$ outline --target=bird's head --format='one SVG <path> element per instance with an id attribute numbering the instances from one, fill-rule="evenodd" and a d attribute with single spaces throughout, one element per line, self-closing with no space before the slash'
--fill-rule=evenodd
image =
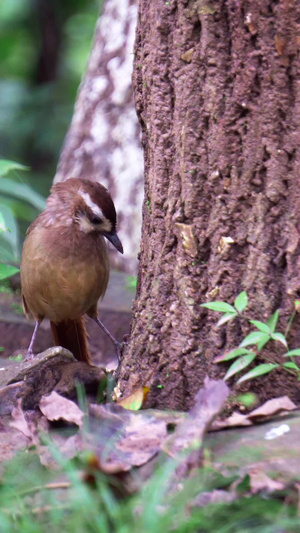
<path id="1" fill-rule="evenodd" d="M 122 244 L 117 234 L 117 219 L 115 207 L 112 199 L 106 188 L 98 182 L 92 181 L 85 179 L 71 178 L 52 186 L 51 193 L 47 201 L 47 210 L 54 223 L 69 225 L 76 224 L 77 229 L 87 234 L 92 234 L 97 233 L 106 237 L 121 254 L 123 250 Z"/>

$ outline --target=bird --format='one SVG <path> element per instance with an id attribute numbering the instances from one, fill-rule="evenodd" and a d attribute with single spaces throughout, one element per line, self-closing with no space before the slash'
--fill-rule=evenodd
<path id="1" fill-rule="evenodd" d="M 110 194 L 104 186 L 98 182 L 82 178 L 71 178 L 52 186 L 45 208 L 29 226 L 23 246 L 20 270 L 22 303 L 24 312 L 27 318 L 32 318 L 36 322 L 25 360 L 33 359 L 33 348 L 39 326 L 44 318 L 49 318 L 55 345 L 69 349 L 77 360 L 91 364 L 91 357 L 87 340 L 84 315 L 91 317 L 109 337 L 114 345 L 119 360 L 122 347 L 100 320 L 98 316 L 98 300 L 104 296 L 108 285 L 110 268 L 106 238 L 123 255 L 123 246 L 117 234 L 117 219 L 115 207 Z"/>

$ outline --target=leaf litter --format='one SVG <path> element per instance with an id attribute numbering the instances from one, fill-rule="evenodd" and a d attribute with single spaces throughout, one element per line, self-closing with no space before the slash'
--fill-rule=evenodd
<path id="1" fill-rule="evenodd" d="M 207 459 L 206 449 L 208 432 L 239 426 L 250 426 L 258 422 L 273 419 L 275 415 L 286 415 L 297 408 L 289 398 L 283 397 L 268 401 L 262 406 L 247 414 L 234 413 L 225 420 L 217 417 L 224 408 L 230 391 L 224 381 L 216 381 L 206 378 L 204 386 L 196 395 L 194 406 L 189 413 L 164 412 L 154 409 L 138 411 L 129 408 L 137 409 L 142 406 L 147 390 L 141 386 L 135 393 L 118 404 L 110 403 L 101 405 L 90 404 L 86 413 L 73 401 L 62 396 L 56 392 L 42 396 L 37 410 L 33 411 L 23 411 L 20 399 L 9 417 L 10 430 L 23 436 L 18 439 L 23 448 L 34 447 L 34 451 L 40 458 L 41 463 L 52 470 L 57 468 L 57 459 L 53 454 L 53 446 L 59 449 L 59 453 L 70 460 L 81 452 L 89 453 L 89 459 L 82 473 L 82 479 L 89 484 L 97 472 L 101 472 L 109 478 L 117 478 L 125 494 L 139 490 L 161 461 L 174 460 L 176 466 L 173 475 L 172 490 L 177 490 L 179 481 L 191 476 L 199 468 L 210 466 L 222 471 L 218 455 Z M 236 468 L 236 482 L 232 483 L 226 490 L 214 488 L 207 492 L 203 491 L 190 504 L 200 507 L 209 503 L 233 501 L 240 496 L 237 487 L 247 478 L 247 494 L 267 493 L 283 490 L 287 485 L 287 478 L 273 479 L 264 471 L 264 464 L 255 462 L 248 468 Z M 11 453 L 3 453 L 4 458 L 11 456 L 16 448 L 16 439 L 12 439 Z M 71 434 L 63 432 L 66 427 L 73 428 Z M 0 424 L 0 443 L 7 428 L 2 433 Z M 61 425 L 60 432 L 55 425 L 59 420 Z"/>

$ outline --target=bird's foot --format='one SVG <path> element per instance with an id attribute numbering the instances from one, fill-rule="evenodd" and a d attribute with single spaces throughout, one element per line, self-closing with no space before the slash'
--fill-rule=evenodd
<path id="1" fill-rule="evenodd" d="M 120 363 L 123 346 L 123 343 L 119 343 L 118 341 L 115 341 L 114 344 L 117 357 L 118 361 L 118 365 Z"/>
<path id="2" fill-rule="evenodd" d="M 34 354 L 32 350 L 30 349 L 29 348 L 25 357 L 24 362 L 30 361 L 34 359 Z"/>

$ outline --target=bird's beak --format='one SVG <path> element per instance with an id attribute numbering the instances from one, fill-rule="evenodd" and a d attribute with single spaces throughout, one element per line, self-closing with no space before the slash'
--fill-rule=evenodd
<path id="1" fill-rule="evenodd" d="M 123 247 L 121 242 L 116 232 L 103 232 L 103 234 L 113 245 L 122 255 L 123 253 Z"/>

